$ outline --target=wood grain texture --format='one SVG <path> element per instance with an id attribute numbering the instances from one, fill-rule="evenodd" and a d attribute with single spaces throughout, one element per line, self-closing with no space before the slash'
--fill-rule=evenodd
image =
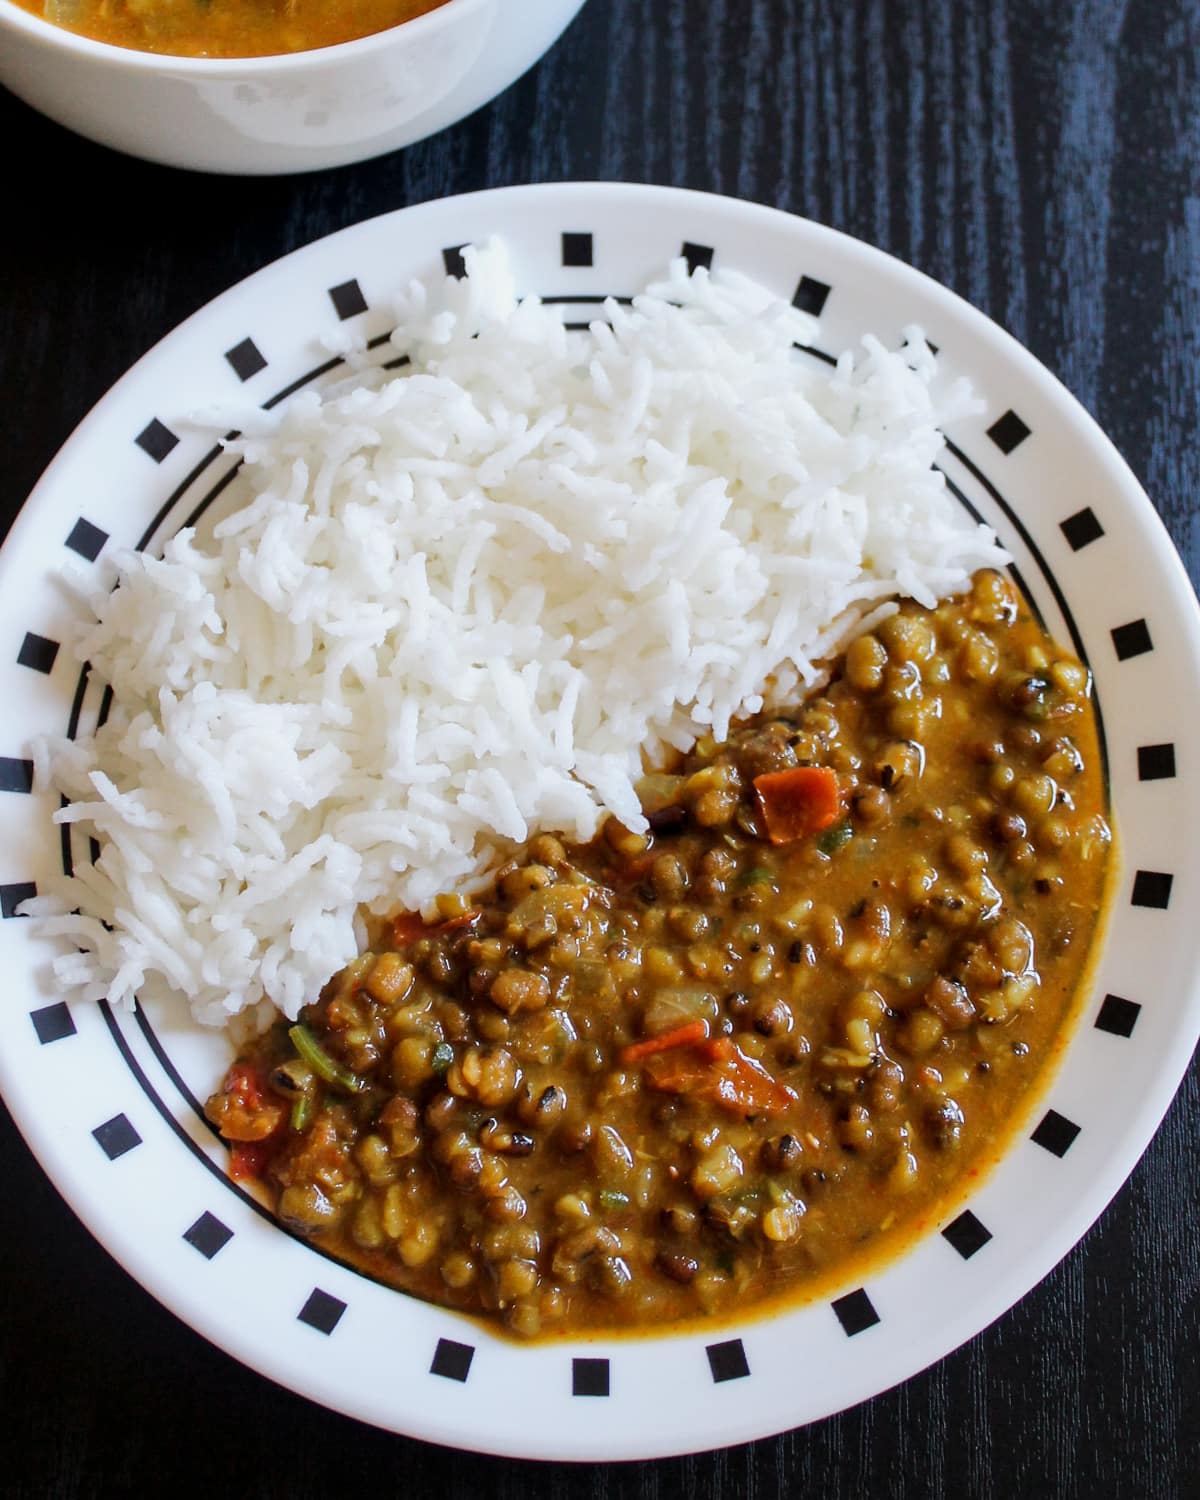
<path id="1" fill-rule="evenodd" d="M 572 177 L 648 180 L 736 194 L 802 213 L 882 246 L 956 289 L 1022 340 L 1096 415 L 1148 489 L 1196 581 L 1200 574 L 1200 0 L 593 0 L 544 63 L 487 109 L 433 140 L 361 167 L 292 179 L 235 181 L 182 174 L 126 160 L 74 138 L 0 95 L 11 220 L 0 245 L 0 373 L 9 414 L 0 517 L 5 527 L 43 467 L 92 403 L 151 343 L 235 279 L 318 235 L 410 202 L 491 185 Z M 183 1328 L 98 1250 L 37 1169 L 5 1114 L 0 1121 L 5 1207 L 0 1253 L 0 1492 L 16 1497 L 148 1494 L 326 1497 L 365 1492 L 513 1500 L 532 1494 L 600 1500 L 797 1496 L 835 1500 L 1052 1496 L 1080 1500 L 1200 1496 L 1200 1075 L 1195 1065 L 1148 1154 L 1096 1228 L 1043 1284 L 981 1337 L 908 1384 L 839 1417 L 771 1440 L 714 1455 L 636 1466 L 535 1466 L 454 1454 L 359 1427 L 266 1384 Z M 77 184 L 103 196 L 81 213 Z"/>

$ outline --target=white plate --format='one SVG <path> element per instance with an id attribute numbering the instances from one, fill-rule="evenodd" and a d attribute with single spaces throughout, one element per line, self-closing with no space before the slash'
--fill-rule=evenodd
<path id="1" fill-rule="evenodd" d="M 821 348 L 837 351 L 869 329 L 895 345 L 906 323 L 920 322 L 952 372 L 968 374 L 987 405 L 985 415 L 954 425 L 944 468 L 965 499 L 997 528 L 1050 629 L 1091 661 L 1104 719 L 1123 863 L 1107 943 L 1060 1070 L 1001 1165 L 954 1221 L 842 1298 L 707 1334 L 518 1347 L 455 1315 L 386 1290 L 283 1233 L 253 1199 L 224 1177 L 224 1153 L 197 1111 L 228 1056 L 221 1041 L 168 1016 L 130 1017 L 63 1002 L 45 987 L 46 949 L 23 920 L 0 920 L 7 1002 L 0 1014 L 0 1084 L 17 1122 L 55 1184 L 98 1238 L 142 1284 L 195 1329 L 265 1375 L 331 1407 L 387 1428 L 453 1445 L 533 1458 L 622 1459 L 697 1450 L 761 1437 L 834 1412 L 907 1378 L 979 1331 L 1031 1288 L 1086 1231 L 1133 1167 L 1170 1102 L 1200 1031 L 1198 859 L 1178 831 L 1200 825 L 1196 721 L 1200 690 L 1200 626 L 1190 585 L 1151 506 L 1116 452 L 1069 394 L 1008 336 L 951 294 L 890 258 L 827 229 L 758 206 L 662 188 L 585 184 L 509 189 L 422 205 L 342 231 L 252 276 L 191 318 L 142 360 L 88 416 L 38 485 L 0 556 L 0 875 L 4 914 L 64 856 L 45 788 L 28 789 L 27 738 L 95 712 L 97 695 L 54 647 L 66 615 L 54 575 L 67 547 L 102 568 L 107 540 L 153 545 L 219 488 L 231 465 L 184 416 L 215 401 L 266 401 L 322 375 L 321 339 L 351 328 L 384 334 L 387 294 L 408 276 L 436 274 L 462 243 L 499 232 L 510 242 L 522 288 L 566 303 L 570 320 L 590 317 L 602 293 L 630 294 L 681 251 L 739 268 L 822 314 Z"/>

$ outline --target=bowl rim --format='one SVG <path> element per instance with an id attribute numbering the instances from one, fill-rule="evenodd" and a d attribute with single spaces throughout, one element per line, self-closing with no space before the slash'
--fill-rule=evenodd
<path id="1" fill-rule="evenodd" d="M 471 10 L 480 10 L 495 0 L 442 0 L 433 10 L 372 33 L 336 44 L 290 52 L 225 58 L 151 52 L 100 41 L 47 20 L 12 0 L 0 0 L 0 27 L 21 33 L 35 44 L 128 72 L 190 77 L 228 75 L 237 78 L 264 73 L 287 74 L 366 57 L 387 48 L 401 31 L 416 37 L 431 36 Z"/>

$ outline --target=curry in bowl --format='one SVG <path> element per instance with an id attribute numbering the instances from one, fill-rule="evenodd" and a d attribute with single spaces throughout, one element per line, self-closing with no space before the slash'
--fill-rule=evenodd
<path id="1" fill-rule="evenodd" d="M 389 29 L 439 8 L 444 0 L 299 0 L 17 0 L 25 9 L 59 26 L 104 43 L 133 50 L 184 57 L 236 58 L 278 55 L 332 46 Z"/>
<path id="2" fill-rule="evenodd" d="M 1089 672 L 1048 638 L 998 572 L 980 572 L 968 594 L 927 610 L 913 603 L 851 643 L 820 695 L 740 724 L 723 745 L 703 738 L 670 774 L 647 776 L 640 789 L 651 832 L 634 835 L 612 817 L 587 846 L 542 833 L 507 860 L 484 899 L 445 898 L 438 923 L 404 915 L 382 926 L 371 949 L 335 976 L 297 1025 L 282 1020 L 238 1059 L 207 1111 L 232 1148 L 232 1175 L 264 1182 L 284 1223 L 370 1275 L 418 1296 L 495 1319 L 525 1338 L 728 1316 L 845 1280 L 857 1262 L 898 1251 L 946 1213 L 1003 1151 L 1062 1042 L 1102 914 L 1111 840 Z"/>

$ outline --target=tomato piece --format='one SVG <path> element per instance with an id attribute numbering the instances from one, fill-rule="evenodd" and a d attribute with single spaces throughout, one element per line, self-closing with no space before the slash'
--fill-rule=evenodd
<path id="1" fill-rule="evenodd" d="M 404 913 L 391 920 L 393 940 L 397 948 L 403 948 L 423 937 L 435 937 L 473 926 L 483 914 L 478 910 L 470 910 L 457 916 L 437 923 L 427 924 L 418 913 Z"/>
<path id="2" fill-rule="evenodd" d="M 392 939 L 397 948 L 404 948 L 426 933 L 426 925 L 418 913 L 403 913 L 392 920 Z"/>
<path id="3" fill-rule="evenodd" d="M 235 1182 L 262 1177 L 275 1151 L 275 1142 L 264 1140 L 250 1143 L 239 1143 L 233 1146 L 230 1154 L 229 1175 Z"/>
<path id="4" fill-rule="evenodd" d="M 240 1105 L 248 1109 L 257 1109 L 262 1102 L 264 1082 L 259 1071 L 247 1063 L 235 1062 L 230 1068 L 226 1076 L 224 1088 L 225 1092 Z"/>
<path id="5" fill-rule="evenodd" d="M 711 1075 L 711 1060 L 703 1055 L 697 1047 L 688 1047 L 654 1055 L 646 1060 L 645 1070 L 646 1078 L 652 1086 L 666 1092 L 682 1094 L 699 1094 L 704 1088 Z"/>
<path id="6" fill-rule="evenodd" d="M 789 1087 L 779 1082 L 756 1061 L 748 1057 L 728 1038 L 720 1038 L 716 1045 L 725 1044 L 717 1061 L 715 1096 L 725 1107 L 744 1116 L 755 1115 L 775 1116 L 785 1113 L 798 1102 L 798 1095 Z"/>
<path id="7" fill-rule="evenodd" d="M 792 842 L 819 832 L 837 822 L 842 815 L 841 794 L 836 773 L 828 767 L 797 767 L 754 777 L 753 783 L 770 842 L 777 845 Z"/>
<path id="8" fill-rule="evenodd" d="M 457 916 L 447 919 L 436 925 L 433 931 L 439 935 L 469 928 L 475 925 L 482 915 L 482 911 L 476 909 L 467 911 Z"/>
<path id="9" fill-rule="evenodd" d="M 626 1046 L 620 1053 L 621 1062 L 627 1066 L 649 1056 L 703 1040 L 708 1036 L 708 1022 L 702 1018 L 682 1024 L 665 1033 Z"/>
<path id="10" fill-rule="evenodd" d="M 786 1113 L 799 1102 L 797 1094 L 789 1087 L 779 1082 L 759 1064 L 747 1056 L 726 1036 L 652 1054 L 645 1060 L 646 1077 L 652 1086 L 666 1092 L 685 1094 L 708 1100 L 742 1117 L 753 1115 L 775 1116 Z"/>

